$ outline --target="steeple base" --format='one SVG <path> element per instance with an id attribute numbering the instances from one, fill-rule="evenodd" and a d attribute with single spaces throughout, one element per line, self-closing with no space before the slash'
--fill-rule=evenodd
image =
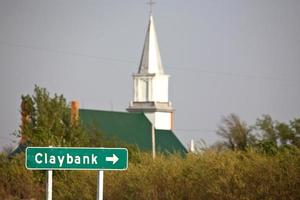
<path id="1" fill-rule="evenodd" d="M 154 129 L 168 130 L 172 130 L 173 128 L 173 113 L 174 109 L 172 107 L 170 102 L 131 102 L 127 111 L 132 112 L 142 112 L 154 126 L 156 128 Z"/>
<path id="2" fill-rule="evenodd" d="M 173 112 L 174 110 L 172 107 L 170 102 L 156 102 L 152 101 L 146 102 L 137 102 L 131 101 L 129 106 L 127 109 L 128 112 Z"/>

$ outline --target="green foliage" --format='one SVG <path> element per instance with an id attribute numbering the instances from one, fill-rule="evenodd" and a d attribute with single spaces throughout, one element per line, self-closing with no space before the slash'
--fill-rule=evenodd
<path id="1" fill-rule="evenodd" d="M 267 115 L 263 115 L 262 118 L 258 118 L 256 124 L 257 129 L 259 129 L 262 133 L 262 139 L 268 141 L 272 142 L 272 143 L 276 144 L 278 139 L 278 134 L 276 133 L 275 126 L 276 126 L 275 123 L 271 117 L 272 116 Z"/>
<path id="2" fill-rule="evenodd" d="M 28 199 L 33 196 L 40 199 L 40 194 L 42 189 L 39 184 L 35 183 L 35 180 L 33 172 L 26 169 L 24 165 L 24 154 L 20 154 L 12 159 L 8 159 L 7 155 L 3 154 L 0 154 L 0 195 L 1 199 Z"/>
<path id="3" fill-rule="evenodd" d="M 254 149 L 261 153 L 264 153 L 269 155 L 273 155 L 286 148 L 300 147 L 300 119 L 295 119 L 287 123 L 275 121 L 268 115 L 264 115 L 260 118 L 258 118 L 255 125 L 250 127 L 246 123 L 241 121 L 238 116 L 234 114 L 230 114 L 230 115 L 222 119 L 222 123 L 219 127 L 217 134 L 221 136 L 224 139 L 223 146 L 220 142 L 212 147 L 222 149 L 222 146 L 232 150 L 241 150 Z"/>
<path id="4" fill-rule="evenodd" d="M 158 155 L 154 161 L 152 155 L 144 153 L 136 153 L 135 160 L 131 161 L 127 171 L 105 171 L 104 198 L 112 200 L 127 199 L 133 200 L 135 199 L 142 200 L 155 199 L 153 200 L 204 199 L 228 199 L 232 200 L 249 199 L 300 199 L 300 152 L 298 148 L 286 149 L 272 156 L 259 153 L 255 151 L 224 151 L 220 152 L 212 151 L 206 151 L 201 154 L 190 154 L 183 158 L 177 155 L 169 156 Z M 22 154 L 10 160 L 0 154 L 0 195 L 1 199 L 44 199 L 45 195 L 45 172 L 26 170 L 24 166 L 24 156 Z M 54 171 L 53 184 L 54 193 L 53 198 L 57 200 L 92 199 L 96 198 L 96 180 L 97 176 L 95 171 Z"/>
<path id="5" fill-rule="evenodd" d="M 290 122 L 290 128 L 292 132 L 291 141 L 292 144 L 298 147 L 300 147 L 300 118 L 296 119 L 295 119 L 291 121 Z"/>
<path id="6" fill-rule="evenodd" d="M 262 141 L 263 140 L 270 141 L 279 147 L 280 146 L 293 145 L 299 147 L 300 147 L 299 143 L 300 141 L 300 119 L 295 119 L 289 122 L 289 124 L 272 120 L 272 118 L 268 115 L 263 115 L 263 117 L 258 119 L 256 124 L 257 128 L 257 129 L 261 130 Z"/>
<path id="7" fill-rule="evenodd" d="M 56 171 L 54 172 L 53 183 L 53 198 L 55 199 L 70 200 L 78 199 L 82 200 L 86 200 L 95 199 L 96 195 L 96 189 L 97 185 L 96 184 L 97 176 L 96 171 Z"/>
<path id="8" fill-rule="evenodd" d="M 55 94 L 52 98 L 45 88 L 40 88 L 35 85 L 34 95 L 30 96 L 31 95 L 22 96 L 21 110 L 22 120 L 22 124 L 20 134 L 27 143 L 32 146 L 84 146 L 87 142 L 87 138 L 85 137 L 84 130 L 79 126 L 72 126 L 70 118 L 70 109 L 67 103 L 65 98 L 61 95 Z"/>

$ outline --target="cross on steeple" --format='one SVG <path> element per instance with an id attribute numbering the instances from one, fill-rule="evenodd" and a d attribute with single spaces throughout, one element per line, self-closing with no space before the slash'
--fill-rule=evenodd
<path id="1" fill-rule="evenodd" d="M 147 3 L 149 6 L 150 15 L 152 12 L 152 10 L 155 3 L 153 0 L 149 0 Z"/>

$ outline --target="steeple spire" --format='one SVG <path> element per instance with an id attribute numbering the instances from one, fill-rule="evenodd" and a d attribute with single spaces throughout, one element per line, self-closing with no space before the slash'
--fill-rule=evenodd
<path id="1" fill-rule="evenodd" d="M 161 60 L 159 47 L 155 28 L 154 21 L 152 14 L 150 14 L 150 17 L 147 31 L 144 44 L 143 51 L 142 55 L 138 72 L 138 74 L 162 74 L 164 73 L 163 66 Z M 152 0 L 151 3 L 153 3 Z"/>

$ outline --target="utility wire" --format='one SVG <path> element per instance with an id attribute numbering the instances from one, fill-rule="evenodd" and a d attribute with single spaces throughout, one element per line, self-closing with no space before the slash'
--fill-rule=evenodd
<path id="1" fill-rule="evenodd" d="M 68 51 L 59 50 L 46 48 L 34 46 L 27 45 L 21 44 L 17 44 L 1 41 L 0 40 L 0 45 L 3 45 L 8 46 L 21 48 L 34 50 L 41 51 L 50 52 L 59 54 L 63 54 L 68 55 L 77 56 L 91 58 L 100 60 L 104 60 L 116 62 L 126 63 L 137 64 L 135 61 L 123 59 L 119 59 L 106 57 L 102 57 L 89 55 L 80 53 L 76 53 Z"/>
<path id="2" fill-rule="evenodd" d="M 177 129 L 174 129 L 174 131 L 184 132 L 182 131 L 191 132 L 203 132 L 201 133 L 206 132 L 210 132 L 208 133 L 216 132 L 216 130 L 202 129 L 188 129 L 181 128 Z"/>
<path id="3" fill-rule="evenodd" d="M 188 71 L 195 71 L 212 74 L 217 75 L 221 75 L 233 77 L 238 77 L 252 79 L 265 79 L 275 81 L 293 82 L 295 81 L 293 80 L 291 81 L 290 79 L 286 78 L 276 77 L 265 75 L 255 75 L 247 74 L 233 73 L 229 72 L 211 71 L 199 68 L 176 68 L 170 67 L 169 70 L 173 70 Z"/>
<path id="4" fill-rule="evenodd" d="M 169 70 L 175 70 L 189 72 L 187 71 L 194 72 L 200 72 L 209 74 L 233 77 L 252 79 L 258 79 L 275 81 L 286 82 L 295 84 L 299 85 L 299 81 L 293 80 L 291 80 L 287 78 L 276 77 L 264 75 L 253 75 L 237 73 L 226 72 L 214 71 L 205 70 L 200 68 L 192 67 L 186 67 L 182 68 L 174 67 L 165 67 Z M 59 54 L 77 56 L 91 58 L 93 59 L 109 61 L 123 63 L 128 63 L 138 65 L 138 62 L 133 60 L 125 59 L 121 59 L 106 57 L 95 56 L 86 54 L 78 53 L 67 51 L 52 49 L 35 46 L 20 44 L 12 43 L 8 42 L 0 41 L 0 45 L 5 46 L 3 45 L 8 46 L 33 50 L 40 51 L 50 52 Z"/>

